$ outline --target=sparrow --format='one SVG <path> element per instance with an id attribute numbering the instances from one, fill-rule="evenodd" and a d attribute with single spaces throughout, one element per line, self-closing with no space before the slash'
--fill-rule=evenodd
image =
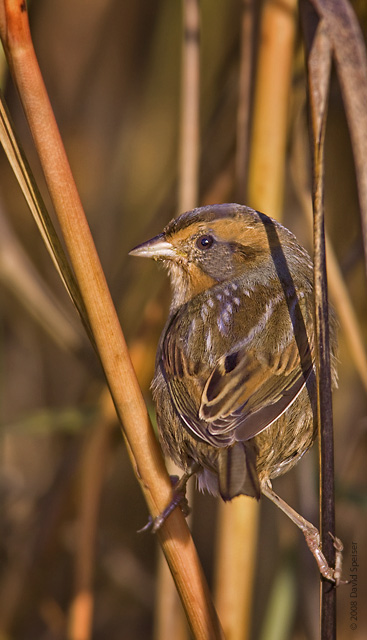
<path id="1" fill-rule="evenodd" d="M 161 261 L 170 275 L 172 299 L 168 318 L 158 346 L 152 390 L 156 408 L 159 438 L 164 452 L 185 472 L 175 498 L 155 524 L 157 529 L 182 497 L 180 491 L 190 476 L 195 472 L 199 489 L 228 501 L 242 494 L 259 499 L 262 493 L 278 504 L 301 528 L 324 576 L 333 581 L 340 581 L 340 572 L 330 568 L 322 554 L 317 529 L 310 523 L 306 532 L 302 527 L 305 520 L 272 491 L 271 480 L 292 468 L 312 445 L 317 433 L 313 277 L 313 264 L 308 254 L 290 231 L 273 219 L 244 205 L 234 204 L 215 204 L 186 212 L 170 222 L 160 234 L 134 248 L 129 254 Z M 332 380 L 336 385 L 336 321 L 330 309 L 330 340 Z M 336 549 L 341 542 L 335 538 Z"/>

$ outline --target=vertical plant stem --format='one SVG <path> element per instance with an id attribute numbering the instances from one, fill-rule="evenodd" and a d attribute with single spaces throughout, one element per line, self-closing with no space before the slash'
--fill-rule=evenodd
<path id="1" fill-rule="evenodd" d="M 237 114 L 236 160 L 236 175 L 235 182 L 236 202 L 246 204 L 247 192 L 248 162 L 249 154 L 249 132 L 250 118 L 251 96 L 251 85 L 253 61 L 254 19 L 254 4 L 253 0 L 248 0 L 243 2 L 242 7 L 241 32 L 241 50 L 239 80 L 239 94 Z"/>
<path id="2" fill-rule="evenodd" d="M 180 138 L 179 171 L 178 202 L 178 213 L 192 209 L 198 205 L 199 168 L 200 148 L 200 13 L 199 0 L 182 0 L 182 50 L 181 83 Z M 167 569 L 167 565 L 161 556 L 158 568 L 158 598 L 156 615 L 155 636 L 158 640 L 169 640 L 173 637 L 178 640 L 184 640 L 187 636 L 187 626 L 182 614 L 182 608 L 177 596 L 177 592 Z M 172 475 L 180 474 L 181 470 L 176 467 L 172 461 L 167 460 L 167 468 Z M 187 498 L 190 505 L 192 499 L 192 482 L 187 486 Z"/>
<path id="3" fill-rule="evenodd" d="M 180 212 L 194 208 L 198 203 L 200 132 L 199 120 L 200 90 L 200 17 L 199 0 L 183 0 L 183 34 L 182 57 L 181 100 L 180 147 L 179 190 L 178 208 Z"/>
<path id="4" fill-rule="evenodd" d="M 158 568 L 157 600 L 155 610 L 155 619 L 154 638 L 157 640 L 171 640 L 173 637 L 176 640 L 185 640 L 188 636 L 188 628 L 184 617 L 182 608 L 174 583 L 170 574 L 166 563 L 162 554 L 160 554 Z"/>
<path id="5" fill-rule="evenodd" d="M 323 552 L 330 566 L 335 566 L 335 551 L 330 533 L 335 534 L 334 475 L 333 430 L 330 363 L 328 302 L 327 289 L 323 198 L 323 142 L 317 150 L 315 147 L 314 163 L 319 169 L 314 171 L 314 280 L 316 348 L 319 438 L 320 498 L 320 527 Z M 321 636 L 322 640 L 331 640 L 336 637 L 336 590 L 327 581 L 321 579 L 321 601 L 320 614 Z"/>
<path id="6" fill-rule="evenodd" d="M 216 551 L 217 562 L 216 571 L 216 595 L 215 600 L 219 617 L 227 640 L 245 640 L 250 637 L 252 617 L 251 613 L 253 598 L 253 591 L 255 571 L 259 508 L 255 500 L 246 496 L 239 496 L 230 503 L 220 502 L 218 517 L 219 521 L 218 540 Z"/>
<path id="7" fill-rule="evenodd" d="M 248 181 L 247 176 L 241 175 L 247 165 L 243 164 L 245 137 L 245 107 L 241 102 L 245 97 L 241 88 L 238 121 L 238 154 L 236 170 L 236 193 L 245 195 L 244 182 L 248 184 L 247 195 L 249 204 L 276 217 L 280 218 L 283 199 L 284 170 L 289 92 L 296 22 L 295 18 L 296 0 L 288 0 L 280 5 L 273 0 L 266 0 L 262 10 L 258 61 L 255 82 L 255 95 L 252 120 L 252 131 Z M 217 574 L 217 608 L 225 629 L 230 639 L 249 638 L 251 629 L 251 610 L 259 512 L 259 506 L 252 498 L 240 497 L 220 511 L 226 511 L 226 519 L 233 524 L 228 527 L 222 524 L 219 548 L 227 548 L 228 554 L 232 548 L 241 549 L 241 562 L 227 559 L 225 576 Z M 229 609 L 227 597 L 229 589 L 238 596 L 238 602 L 242 599 L 242 610 Z M 250 84 L 250 68 L 241 68 L 247 79 L 246 84 Z M 243 23 L 242 38 L 249 37 L 248 25 Z M 251 44 L 242 42 L 242 51 L 246 50 Z M 244 20 L 250 20 L 249 15 L 244 15 Z M 247 567 L 243 576 L 243 566 Z"/>
<path id="8" fill-rule="evenodd" d="M 256 553 L 259 507 L 254 499 L 243 496 L 239 496 L 230 503 L 220 503 L 218 513 L 218 527 L 216 551 L 215 601 L 227 640 L 244 640 L 250 636 L 252 616 L 251 612 L 253 596 L 254 572 Z M 241 54 L 239 78 L 239 96 L 237 112 L 237 128 L 235 174 L 235 193 L 237 202 L 245 203 L 248 183 L 249 135 L 249 128 L 251 97 L 250 95 L 253 57 L 254 7 L 252 0 L 243 3 L 241 22 Z"/>
<path id="9" fill-rule="evenodd" d="M 302 0 L 302 21 L 307 52 L 307 61 L 313 173 L 313 205 L 314 217 L 313 230 L 314 252 L 314 276 L 317 402 L 319 433 L 320 512 L 320 526 L 322 549 L 329 566 L 335 566 L 335 551 L 330 534 L 335 534 L 334 475 L 333 427 L 332 410 L 328 300 L 326 266 L 324 216 L 324 146 L 331 64 L 331 48 L 325 23 L 322 19 L 318 19 L 313 9 L 306 0 Z M 336 636 L 336 590 L 325 580 L 321 578 L 320 599 L 320 627 L 322 640 L 333 640 Z"/>
<path id="10" fill-rule="evenodd" d="M 249 167 L 248 204 L 271 215 L 279 220 L 282 214 L 283 199 L 287 123 L 296 22 L 296 0 L 285 0 L 280 3 L 276 0 L 265 0 L 262 10 L 259 45 L 252 124 L 251 153 Z"/>
<path id="11" fill-rule="evenodd" d="M 88 437 L 82 462 L 80 495 L 79 500 L 80 509 L 76 540 L 75 563 L 75 593 L 70 610 L 68 630 L 68 640 L 89 640 L 92 636 L 92 628 L 94 605 L 93 580 L 94 576 L 95 555 L 99 510 L 108 457 L 110 449 L 113 430 L 116 426 L 116 417 L 107 388 L 106 387 L 100 400 L 100 414 Z"/>
<path id="12" fill-rule="evenodd" d="M 80 288 L 101 361 L 119 418 L 124 425 L 124 433 L 132 462 L 152 515 L 157 516 L 171 499 L 171 486 L 128 353 L 127 348 L 92 238 L 37 62 L 30 34 L 26 4 L 17 0 L 3 0 L 0 4 L 0 34 L 31 130 L 74 271 Z M 195 638 L 221 638 L 222 634 L 192 539 L 180 509 L 176 509 L 162 526 L 158 536 L 175 580 Z"/>

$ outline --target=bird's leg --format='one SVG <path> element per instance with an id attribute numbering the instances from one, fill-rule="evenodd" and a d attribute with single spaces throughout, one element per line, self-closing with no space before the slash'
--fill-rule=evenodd
<path id="1" fill-rule="evenodd" d="M 156 533 L 173 510 L 179 505 L 185 517 L 189 516 L 190 508 L 186 496 L 186 489 L 187 483 L 191 476 L 195 474 L 198 471 L 199 465 L 194 464 L 179 478 L 175 475 L 170 477 L 173 489 L 173 495 L 171 500 L 162 512 L 154 518 L 150 516 L 146 525 L 137 532 L 143 532 L 149 530 L 153 533 Z"/>
<path id="2" fill-rule="evenodd" d="M 335 557 L 335 568 L 330 567 L 321 549 L 320 534 L 315 526 L 300 515 L 273 491 L 270 481 L 269 480 L 261 484 L 261 492 L 275 504 L 300 528 L 304 535 L 308 546 L 315 558 L 320 572 L 323 577 L 332 582 L 337 586 L 340 584 L 346 584 L 346 581 L 341 580 L 342 562 L 342 556 L 343 546 L 341 541 L 330 533 L 333 540 L 334 546 L 336 552 Z"/>

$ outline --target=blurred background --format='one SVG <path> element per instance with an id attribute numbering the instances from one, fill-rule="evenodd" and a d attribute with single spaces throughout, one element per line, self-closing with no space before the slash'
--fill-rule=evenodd
<path id="1" fill-rule="evenodd" d="M 109 402 L 102 372 L 46 251 L 5 156 L 0 152 L 0 581 L 0 638 L 19 640 L 77 638 L 141 639 L 159 637 L 156 627 L 158 543 L 150 533 L 136 533 L 146 522 L 148 513 Z M 165 274 L 155 264 L 128 257 L 129 249 L 159 232 L 179 211 L 182 18 L 182 3 L 169 0 L 63 0 L 34 0 L 28 8 L 36 52 L 98 251 L 151 415 L 155 416 L 149 389 L 157 342 L 167 313 L 171 291 Z M 202 0 L 200 20 L 200 146 L 197 203 L 202 204 L 239 200 L 243 192 L 247 205 L 259 207 L 253 190 L 238 190 L 237 161 L 243 4 L 241 0 Z M 261 500 L 251 616 L 246 637 L 263 640 L 312 639 L 318 636 L 318 571 L 301 533 L 274 506 Z M 366 390 L 354 362 L 345 330 L 340 330 L 339 387 L 334 396 L 336 499 L 336 530 L 344 545 L 344 578 L 349 578 L 353 542 L 358 547 L 358 629 L 350 630 L 350 584 L 338 590 L 338 631 L 341 639 L 366 637 L 367 619 L 362 604 L 367 598 Z M 327 228 L 363 337 L 366 342 L 366 290 L 358 199 L 351 146 L 337 77 L 332 73 L 326 138 L 325 193 Z M 311 252 L 312 234 L 307 216 L 311 205 L 305 74 L 301 32 L 295 7 L 290 45 L 289 85 L 285 103 L 285 142 L 273 171 L 283 171 L 278 205 L 265 213 L 281 219 Z M 273 484 L 277 492 L 309 519 L 318 523 L 317 453 L 316 446 L 295 469 Z M 216 571 L 218 506 L 214 498 L 193 494 L 193 533 L 208 581 L 214 587 Z M 19 136 L 50 212 L 51 206 L 17 94 L 3 62 L 2 87 Z M 254 3 L 251 30 L 252 62 L 247 100 L 251 123 L 257 117 L 254 99 L 261 48 L 262 3 Z M 71 630 L 77 594 L 88 593 L 86 609 L 93 612 L 91 629 L 83 636 Z M 367 31 L 367 5 L 361 0 L 353 2 L 365 38 Z M 260 182 L 267 184 L 270 169 L 264 168 Z M 265 98 L 271 106 L 274 97 L 271 93 Z"/>

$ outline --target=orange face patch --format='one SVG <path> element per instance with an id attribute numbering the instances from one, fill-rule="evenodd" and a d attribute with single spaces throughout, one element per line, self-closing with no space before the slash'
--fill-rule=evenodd
<path id="1" fill-rule="evenodd" d="M 245 226 L 242 216 L 241 219 L 231 218 L 223 218 L 211 221 L 208 223 L 200 222 L 196 222 L 180 230 L 168 235 L 167 239 L 177 248 L 187 243 L 193 237 L 203 234 L 213 233 L 218 240 L 226 242 L 236 242 L 244 245 L 251 246 L 260 251 L 268 249 L 268 240 L 266 232 L 262 225 L 254 225 L 252 220 Z"/>
<path id="2" fill-rule="evenodd" d="M 211 226 L 216 236 L 223 241 L 240 243 L 245 246 L 249 246 L 259 250 L 264 250 L 268 248 L 268 240 L 263 225 L 258 225 L 254 226 L 253 224 L 244 225 L 243 220 L 229 219 L 230 220 L 221 219 L 213 222 Z"/>
<path id="3" fill-rule="evenodd" d="M 190 282 L 192 290 L 192 294 L 196 295 L 208 289 L 214 285 L 216 281 L 208 275 L 203 272 L 200 267 L 196 266 L 194 262 L 189 263 L 187 268 L 190 278 Z"/>

